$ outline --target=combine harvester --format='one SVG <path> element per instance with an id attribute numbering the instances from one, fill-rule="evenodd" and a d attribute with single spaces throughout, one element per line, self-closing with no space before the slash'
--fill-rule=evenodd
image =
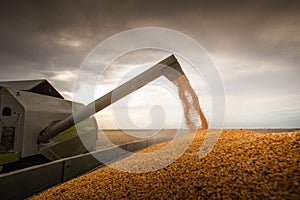
<path id="1" fill-rule="evenodd" d="M 45 80 L 37 80 L 5 82 L 0 82 L 0 165 L 3 173 L 0 177 L 0 196 L 3 198 L 23 198 L 54 185 L 63 182 L 79 175 L 102 164 L 94 158 L 93 155 L 103 155 L 104 159 L 109 162 L 126 155 L 121 155 L 113 148 L 87 153 L 95 150 L 98 130 L 95 119 L 93 115 L 115 102 L 161 76 L 164 76 L 172 82 L 175 82 L 179 77 L 184 75 L 180 65 L 176 59 L 175 56 L 171 55 L 154 66 L 86 106 L 78 103 L 73 104 L 81 109 L 72 114 L 72 110 L 72 102 L 66 100 Z M 149 146 L 156 142 L 143 141 L 138 141 L 130 144 L 126 144 L 121 148 L 132 151 L 136 151 Z M 32 165 L 37 165 L 29 168 L 23 168 Z M 75 120 L 77 124 L 75 128 Z"/>

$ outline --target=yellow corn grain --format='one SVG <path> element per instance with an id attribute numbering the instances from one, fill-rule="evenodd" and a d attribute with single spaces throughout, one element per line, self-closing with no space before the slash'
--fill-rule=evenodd
<path id="1" fill-rule="evenodd" d="M 218 199 L 222 198 L 231 199 L 243 198 L 262 199 L 299 199 L 300 195 L 300 132 L 286 133 L 282 133 L 262 134 L 246 130 L 227 130 L 222 132 L 220 138 L 212 151 L 205 157 L 200 160 L 198 156 L 200 148 L 205 136 L 202 130 L 198 132 L 193 142 L 183 155 L 173 163 L 156 171 L 145 173 L 135 173 L 123 172 L 107 166 L 103 167 L 45 191 L 32 197 L 32 199 L 116 199 L 122 198 L 137 199 L 145 198 L 150 199 L 166 199 L 170 198 L 175 199 L 193 199 L 197 198 L 204 199 Z M 137 166 L 135 161 L 129 157 L 117 162 L 123 162 L 122 164 L 141 169 L 147 165 L 149 166 L 150 161 L 141 166 Z M 166 143 L 159 144 L 139 152 L 138 154 L 154 151 L 166 145 Z"/>

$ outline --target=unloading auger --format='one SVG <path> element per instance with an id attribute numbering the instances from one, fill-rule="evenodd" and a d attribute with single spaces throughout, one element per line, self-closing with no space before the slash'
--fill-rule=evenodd
<path id="1" fill-rule="evenodd" d="M 75 155 L 94 150 L 96 145 L 98 127 L 93 115 L 115 102 L 140 88 L 159 77 L 164 76 L 172 82 L 176 81 L 180 76 L 184 75 L 180 65 L 173 54 L 142 73 L 103 96 L 96 100 L 85 106 L 84 105 L 66 100 L 45 80 L 16 81 L 0 83 L 0 101 L 1 105 L 0 128 L 0 166 L 15 163 L 19 160 L 25 160 L 36 161 L 45 158 L 49 160 L 54 160 Z M 72 104 L 81 108 L 74 113 L 72 111 Z M 81 129 L 77 133 L 77 129 Z"/>

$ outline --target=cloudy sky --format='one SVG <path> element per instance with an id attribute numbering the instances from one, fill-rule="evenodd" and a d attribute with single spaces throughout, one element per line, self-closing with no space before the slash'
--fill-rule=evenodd
<path id="1" fill-rule="evenodd" d="M 296 1 L 283 0 L 257 1 L 165 1 L 75 1 L 2 1 L 0 9 L 0 81 L 47 78 L 68 100 L 72 98 L 73 93 L 83 88 L 88 89 L 88 84 L 73 90 L 74 82 L 80 66 L 88 54 L 101 42 L 117 33 L 135 28 L 148 27 L 162 27 L 178 31 L 189 36 L 201 44 L 215 64 L 223 80 L 226 96 L 226 110 L 225 127 L 229 128 L 284 127 L 300 127 L 300 121 L 300 13 L 300 3 Z M 148 112 L 152 105 L 160 104 L 156 100 L 166 92 L 154 85 L 131 96 L 129 114 L 139 127 L 151 125 L 151 114 L 160 113 L 160 109 L 152 109 L 153 113 Z M 166 52 L 152 51 L 134 52 L 116 61 L 112 67 L 114 76 L 121 78 L 135 67 L 141 69 L 146 64 L 158 62 L 166 56 Z M 165 111 L 167 128 L 174 127 L 180 118 L 174 118 L 174 113 L 180 113 L 179 105 L 161 102 L 161 106 L 170 106 Z M 96 115 L 104 128 L 115 128 L 111 107 Z M 209 119 L 210 105 L 207 91 L 200 87 L 197 92 Z M 118 80 L 113 79 L 110 73 L 106 73 L 106 77 L 99 87 L 104 88 L 98 95 L 113 88 Z M 161 100 L 170 102 L 174 96 L 165 95 Z M 122 112 L 122 101 L 117 108 Z"/>

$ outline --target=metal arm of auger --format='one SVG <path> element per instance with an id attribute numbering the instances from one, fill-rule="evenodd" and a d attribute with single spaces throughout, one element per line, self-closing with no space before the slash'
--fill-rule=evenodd
<path id="1" fill-rule="evenodd" d="M 96 100 L 92 102 L 80 110 L 72 114 L 58 122 L 50 125 L 41 132 L 38 138 L 38 143 L 45 142 L 67 129 L 80 122 L 86 119 L 110 105 L 131 93 L 137 90 L 152 81 L 161 76 L 165 76 L 167 78 L 172 82 L 176 80 L 179 76 L 184 75 L 180 65 L 174 55 L 172 55 L 158 63 L 149 69 L 123 84 Z"/>

